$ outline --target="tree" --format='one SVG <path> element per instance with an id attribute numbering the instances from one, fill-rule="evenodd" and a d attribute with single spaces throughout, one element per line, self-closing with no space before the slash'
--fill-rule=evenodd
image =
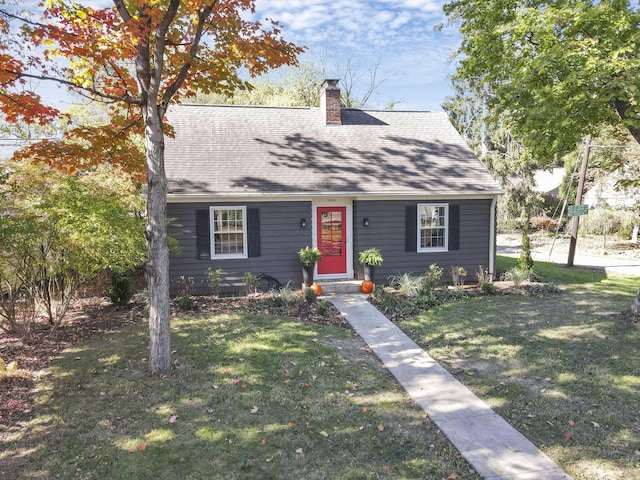
<path id="1" fill-rule="evenodd" d="M 502 122 L 501 118 L 489 115 L 487 100 L 491 94 L 485 85 L 458 78 L 453 80 L 454 96 L 446 97 L 443 107 L 455 128 L 460 132 L 492 175 L 499 181 L 505 193 L 500 199 L 498 205 L 498 218 L 506 225 L 514 220 L 517 226 L 522 232 L 522 242 L 521 257 L 518 265 L 521 270 L 532 270 L 533 266 L 528 237 L 530 220 L 541 208 L 542 202 L 535 190 L 534 174 L 538 164 L 521 141 L 514 138 L 508 126 Z"/>
<path id="2" fill-rule="evenodd" d="M 286 70 L 285 75 L 277 78 L 268 75 L 257 79 L 251 83 L 251 88 L 235 92 L 230 96 L 216 94 L 200 95 L 196 96 L 196 102 L 241 105 L 294 106 L 303 106 L 308 107 L 319 106 L 323 81 L 328 78 L 326 72 L 327 68 L 323 60 L 317 63 L 305 62 Z M 369 108 L 369 101 L 379 88 L 390 76 L 379 78 L 379 58 L 365 71 L 358 67 L 350 57 L 345 59 L 336 59 L 332 68 L 340 81 L 341 91 L 341 105 L 346 108 Z M 384 108 L 392 109 L 399 101 L 389 100 Z"/>
<path id="3" fill-rule="evenodd" d="M 82 168 L 102 162 L 102 152 L 107 144 L 114 149 L 114 154 L 125 161 L 129 170 L 140 166 L 118 147 L 132 132 L 143 134 L 145 151 L 147 214 L 147 280 L 149 295 L 150 369 L 153 374 L 166 373 L 171 367 L 168 252 L 166 222 L 166 201 L 167 183 L 164 167 L 164 135 L 171 132 L 163 119 L 170 103 L 194 95 L 195 91 L 224 93 L 247 87 L 248 82 L 240 76 L 245 72 L 253 76 L 263 73 L 269 68 L 294 63 L 300 48 L 282 39 L 276 22 L 265 28 L 260 22 L 246 19 L 254 10 L 254 0 L 113 0 L 113 7 L 98 9 L 71 0 L 48 0 L 42 8 L 42 16 L 39 20 L 5 4 L 0 13 L 0 108 L 9 122 L 23 120 L 45 123 L 61 114 L 54 108 L 46 105 L 34 91 L 24 89 L 24 82 L 29 79 L 54 81 L 91 99 L 111 103 L 112 107 L 109 125 L 70 135 L 82 134 L 79 144 L 92 146 L 81 151 L 85 159 Z M 48 158 L 48 148 L 38 154 Z M 69 157 L 62 155 L 58 158 L 66 163 Z"/>
<path id="4" fill-rule="evenodd" d="M 574 149 L 576 144 L 587 134 L 595 134 L 602 125 L 624 126 L 640 144 L 640 12 L 626 0 L 537 1 L 499 0 L 489 2 L 482 0 L 454 0 L 444 7 L 450 21 L 459 22 L 463 39 L 460 51 L 460 63 L 455 75 L 462 78 L 478 80 L 490 85 L 495 95 L 488 100 L 494 112 L 507 118 L 513 133 L 543 163 Z"/>
<path id="5" fill-rule="evenodd" d="M 79 174 L 70 175 L 40 163 L 10 163 L 3 163 L 3 179 L 0 183 L 0 201 L 2 205 L 0 216 L 0 288 L 8 297 L 0 299 L 0 329 L 15 330 L 18 321 L 16 309 L 21 301 L 23 306 L 43 306 L 50 323 L 56 325 L 61 322 L 78 287 L 105 269 L 115 272 L 125 272 L 142 264 L 145 258 L 143 204 L 139 187 L 132 182 L 129 176 L 112 167 L 104 166 Z"/>

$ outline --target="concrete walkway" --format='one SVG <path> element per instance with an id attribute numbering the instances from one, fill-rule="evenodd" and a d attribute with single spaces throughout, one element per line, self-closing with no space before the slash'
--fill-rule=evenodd
<path id="1" fill-rule="evenodd" d="M 408 393 L 426 412 L 477 472 L 485 479 L 496 480 L 567 480 L 571 478 L 548 457 L 457 380 L 366 300 L 363 294 L 335 294 L 327 297 L 336 307 L 402 385 Z"/>

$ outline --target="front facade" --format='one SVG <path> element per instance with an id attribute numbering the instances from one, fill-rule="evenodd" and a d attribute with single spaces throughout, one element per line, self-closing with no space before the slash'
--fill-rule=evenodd
<path id="1" fill-rule="evenodd" d="M 303 281 L 297 252 L 307 245 L 319 247 L 324 256 L 315 268 L 317 281 L 364 278 L 357 260 L 359 251 L 371 247 L 380 248 L 385 262 L 376 270 L 376 281 L 381 284 L 390 276 L 406 272 L 424 273 L 434 262 L 448 272 L 451 266 L 464 266 L 471 275 L 481 265 L 493 273 L 495 256 L 495 202 L 501 191 L 441 112 L 365 112 L 358 110 L 335 110 L 336 84 L 329 82 L 321 109 L 214 106 L 177 106 L 168 116 L 177 136 L 168 140 L 165 154 L 169 183 L 168 212 L 171 233 L 180 245 L 180 252 L 171 256 L 171 278 L 192 277 L 198 293 L 207 293 L 206 269 L 223 269 L 227 288 L 241 290 L 244 273 L 268 274 L 297 289 Z"/>

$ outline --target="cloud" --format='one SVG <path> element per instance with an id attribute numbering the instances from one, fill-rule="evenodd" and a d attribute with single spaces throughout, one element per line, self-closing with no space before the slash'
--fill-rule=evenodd
<path id="1" fill-rule="evenodd" d="M 449 87 L 448 76 L 454 71 L 449 59 L 459 43 L 459 34 L 452 29 L 434 30 L 437 24 L 447 22 L 442 8 L 446 0 L 256 0 L 256 9 L 258 17 L 268 17 L 281 22 L 284 39 L 309 47 L 309 56 L 331 61 L 344 61 L 349 59 L 365 72 L 379 60 L 379 77 L 392 77 L 379 88 L 380 106 L 391 100 L 404 100 L 398 107 L 437 109 Z M 436 98 L 426 99 L 430 94 Z"/>

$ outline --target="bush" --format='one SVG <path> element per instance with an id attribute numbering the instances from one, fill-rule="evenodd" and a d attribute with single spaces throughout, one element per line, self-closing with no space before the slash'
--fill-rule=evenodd
<path id="1" fill-rule="evenodd" d="M 178 306 L 183 310 L 190 310 L 194 308 L 195 306 L 195 302 L 193 298 L 189 295 L 183 295 L 179 298 L 178 302 Z"/>
<path id="2" fill-rule="evenodd" d="M 463 286 L 466 278 L 467 272 L 465 268 L 460 266 L 451 266 L 450 272 L 454 286 L 459 288 Z"/>
<path id="3" fill-rule="evenodd" d="M 307 303 L 311 304 L 317 301 L 317 297 L 316 293 L 312 290 L 308 288 L 304 290 L 304 296 Z"/>
<path id="4" fill-rule="evenodd" d="M 529 221 L 531 226 L 537 230 L 543 230 L 553 232 L 557 231 L 561 224 L 559 221 L 545 215 L 537 216 L 531 217 Z"/>
<path id="5" fill-rule="evenodd" d="M 523 282 L 530 280 L 532 277 L 533 273 L 531 270 L 527 270 L 521 269 L 516 267 L 509 270 L 502 275 L 502 279 L 505 281 L 512 281 L 515 287 L 519 288 Z"/>
<path id="6" fill-rule="evenodd" d="M 126 305 L 132 297 L 133 293 L 132 284 L 128 275 L 114 272 L 112 275 L 112 282 L 110 287 L 108 290 L 108 295 L 111 301 L 115 305 Z"/>
<path id="7" fill-rule="evenodd" d="M 226 272 L 221 268 L 214 269 L 209 267 L 206 271 L 206 277 L 208 286 L 212 289 L 214 295 L 218 297 L 219 295 L 221 286 L 224 284 L 224 276 Z"/>
<path id="8" fill-rule="evenodd" d="M 243 277 L 243 281 L 246 287 L 247 294 L 256 293 L 259 287 L 259 280 L 256 275 L 250 272 L 246 272 Z"/>
<path id="9" fill-rule="evenodd" d="M 329 317 L 332 313 L 332 304 L 324 300 L 323 300 L 319 302 L 318 303 L 316 307 L 316 313 L 324 317 Z"/>
<path id="10" fill-rule="evenodd" d="M 402 294 L 411 297 L 415 297 L 419 295 L 426 281 L 426 277 L 418 277 L 410 273 L 404 273 L 398 276 L 392 276 L 388 278 L 389 284 L 392 287 Z"/>
<path id="11" fill-rule="evenodd" d="M 493 295 L 497 293 L 497 289 L 494 283 L 485 281 L 480 283 L 481 290 L 486 294 Z"/>
<path id="12" fill-rule="evenodd" d="M 531 254 L 530 239 L 527 231 L 523 231 L 522 236 L 522 245 L 520 254 L 517 265 L 517 268 L 522 271 L 532 271 L 534 266 L 533 261 Z"/>
<path id="13" fill-rule="evenodd" d="M 439 286 L 443 276 L 443 269 L 434 263 L 429 266 L 428 270 L 425 274 L 426 281 L 428 282 L 430 288 L 433 289 L 437 288 Z"/>

